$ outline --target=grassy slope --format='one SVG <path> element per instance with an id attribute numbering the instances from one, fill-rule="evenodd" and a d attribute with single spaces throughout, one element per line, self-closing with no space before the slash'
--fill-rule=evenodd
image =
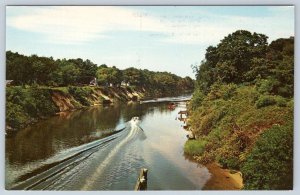
<path id="1" fill-rule="evenodd" d="M 230 84 L 228 85 L 221 85 L 215 86 L 212 90 L 206 97 L 202 97 L 201 105 L 192 111 L 189 121 L 191 128 L 196 136 L 196 140 L 187 141 L 184 148 L 186 154 L 191 155 L 200 163 L 207 163 L 216 161 L 225 167 L 239 170 L 249 163 L 249 157 L 256 146 L 257 140 L 260 140 L 261 134 L 270 133 L 266 131 L 275 126 L 283 127 L 288 125 L 292 127 L 293 121 L 293 99 L 286 99 L 280 96 L 274 96 L 259 93 L 255 86 L 239 86 Z M 254 184 L 253 189 L 258 188 L 263 189 L 263 187 Z M 269 149 L 265 154 L 274 152 Z M 273 188 L 269 186 L 267 189 Z M 269 136 L 271 141 L 273 139 Z"/>

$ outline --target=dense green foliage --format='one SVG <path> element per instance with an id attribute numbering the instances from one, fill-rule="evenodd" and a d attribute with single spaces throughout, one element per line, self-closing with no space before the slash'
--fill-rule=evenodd
<path id="1" fill-rule="evenodd" d="M 51 87 L 39 86 L 9 86 L 6 91 L 6 124 L 7 130 L 17 130 L 24 127 L 29 124 L 37 121 L 38 119 L 50 116 L 60 111 L 67 111 L 97 104 L 103 104 L 105 99 L 109 98 L 109 101 L 128 101 L 132 99 L 132 93 L 139 95 L 139 97 L 143 97 L 142 91 L 132 90 L 132 87 L 122 87 L 116 88 L 84 86 Z"/>
<path id="2" fill-rule="evenodd" d="M 266 189 L 264 190 L 276 189 L 285 190 L 292 189 L 293 185 L 293 126 L 292 122 L 284 126 L 275 125 L 263 133 L 257 142 L 255 146 L 246 160 L 241 170 L 243 173 L 243 178 L 245 182 L 244 189 Z"/>
<path id="3" fill-rule="evenodd" d="M 89 87 L 75 87 L 71 86 L 67 88 L 69 89 L 68 90 L 71 95 L 79 102 L 83 105 L 86 106 L 87 106 L 91 105 L 87 98 L 88 97 L 92 94 L 92 89 Z"/>
<path id="4" fill-rule="evenodd" d="M 82 85 L 88 85 L 93 78 L 97 78 L 99 85 L 104 86 L 120 86 L 122 82 L 137 87 L 151 88 L 153 91 L 157 90 L 162 93 L 177 91 L 192 90 L 194 86 L 194 81 L 189 77 L 182 78 L 169 72 L 157 72 L 146 70 L 137 69 L 132 67 L 124 70 L 121 70 L 114 66 L 113 67 L 109 67 L 105 64 L 98 66 L 89 60 L 75 59 L 62 59 L 54 60 L 51 56 L 50 58 L 44 57 L 38 57 L 37 55 L 27 56 L 7 51 L 6 55 L 7 59 L 6 61 L 7 67 L 6 80 L 13 80 L 14 85 L 31 85 L 35 84 L 47 86 L 67 86 L 71 85 L 75 86 Z"/>
<path id="5" fill-rule="evenodd" d="M 194 67 L 196 72 L 196 88 L 189 106 L 191 113 L 188 123 L 197 140 L 192 145 L 187 142 L 185 153 L 191 155 L 201 163 L 208 163 L 217 160 L 222 166 L 233 169 L 242 170 L 246 189 L 291 189 L 292 181 L 293 121 L 294 55 L 294 38 L 274 40 L 271 44 L 267 44 L 267 36 L 260 34 L 239 30 L 225 37 L 216 47 L 212 46 L 207 48 L 205 59 L 199 67 Z M 275 155 L 286 151 L 285 156 Z M 202 144 L 195 145 L 200 139 Z M 280 173 L 283 177 L 276 176 Z"/>
<path id="6" fill-rule="evenodd" d="M 6 93 L 6 100 L 7 104 L 6 109 L 6 122 L 10 127 L 15 128 L 19 128 L 28 123 L 32 122 L 35 118 L 40 117 L 47 116 L 53 114 L 58 111 L 51 99 L 50 89 L 25 88 L 19 86 L 17 87 L 11 87 L 7 88 Z"/>
<path id="7" fill-rule="evenodd" d="M 196 67 L 196 75 L 198 87 L 204 93 L 208 93 L 211 86 L 216 82 L 240 84 L 238 83 L 252 84 L 260 82 L 262 90 L 272 94 L 278 94 L 287 97 L 292 97 L 293 93 L 294 49 L 294 38 L 292 37 L 288 39 L 279 39 L 272 42 L 269 46 L 267 43 L 267 38 L 265 35 L 254 33 L 252 34 L 247 31 L 240 30 L 233 33 L 224 38 L 216 47 L 211 46 L 207 48 L 205 59 L 200 67 Z"/>
<path id="8" fill-rule="evenodd" d="M 258 92 L 256 86 L 239 86 L 235 84 L 215 84 L 210 92 L 202 100 L 200 105 L 191 114 L 188 122 L 197 138 L 202 141 L 206 142 L 205 148 L 200 155 L 195 157 L 198 160 L 203 163 L 207 163 L 216 160 L 220 162 L 225 167 L 240 169 L 239 164 L 243 163 L 246 155 L 251 149 L 260 133 L 269 128 L 275 124 L 283 124 L 287 121 L 291 121 L 293 116 L 293 100 L 287 99 L 284 107 L 281 102 L 270 105 L 266 105 L 258 108 L 257 105 L 260 100 L 260 96 L 265 96 Z M 277 101 L 277 96 L 271 96 L 268 97 Z M 194 153 L 187 150 L 184 151 L 188 154 L 192 154 Z"/>

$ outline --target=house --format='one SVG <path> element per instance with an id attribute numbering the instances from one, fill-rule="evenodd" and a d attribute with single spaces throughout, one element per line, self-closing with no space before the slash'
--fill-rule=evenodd
<path id="1" fill-rule="evenodd" d="M 89 85 L 92 86 L 97 86 L 97 78 L 95 77 L 94 76 L 93 80 L 90 81 Z"/>
<path id="2" fill-rule="evenodd" d="M 128 82 L 122 81 L 121 84 L 121 86 L 130 86 L 130 83 Z"/>

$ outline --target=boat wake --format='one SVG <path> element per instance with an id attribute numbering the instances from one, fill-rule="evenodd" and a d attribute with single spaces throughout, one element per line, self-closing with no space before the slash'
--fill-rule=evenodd
<path id="1" fill-rule="evenodd" d="M 125 125 L 127 126 L 119 130 L 115 131 L 107 137 L 99 139 L 89 143 L 66 150 L 46 160 L 46 162 L 31 171 L 20 176 L 15 180 L 15 184 L 9 189 L 16 190 L 48 190 L 52 189 L 56 190 L 61 188 L 72 180 L 79 173 L 85 170 L 87 160 L 92 159 L 96 152 L 104 156 L 97 162 L 98 166 L 92 167 L 95 169 L 91 175 L 87 179 L 82 187 L 83 190 L 91 190 L 94 184 L 101 176 L 103 172 L 114 159 L 117 155 L 121 148 L 123 148 L 126 144 L 139 138 L 145 139 L 143 131 L 139 125 L 139 117 L 134 117 Z"/>
<path id="2" fill-rule="evenodd" d="M 128 135 L 113 148 L 105 159 L 96 169 L 93 175 L 87 179 L 84 185 L 83 184 L 82 190 L 89 190 L 102 174 L 105 169 L 113 159 L 118 152 L 121 147 L 122 147 L 137 135 L 141 129 L 138 125 L 139 121 L 138 117 L 132 117 L 134 118 L 130 121 L 129 122 L 131 126 L 131 129 Z"/>

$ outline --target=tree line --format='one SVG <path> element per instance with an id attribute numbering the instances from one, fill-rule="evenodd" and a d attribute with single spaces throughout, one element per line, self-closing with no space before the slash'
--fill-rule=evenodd
<path id="1" fill-rule="evenodd" d="M 184 90 L 193 89 L 194 85 L 194 81 L 188 76 L 183 78 L 168 72 L 156 72 L 145 69 L 143 70 L 132 67 L 122 70 L 119 69 L 115 66 L 110 67 L 104 64 L 99 66 L 88 59 L 84 60 L 80 58 L 76 59 L 59 59 L 55 60 L 51 57 L 42 57 L 35 55 L 28 56 L 17 53 L 18 52 L 6 51 L 6 80 L 13 80 L 14 85 L 34 85 L 32 84 L 58 87 L 56 86 L 83 85 L 88 84 L 93 78 L 97 78 L 97 84 L 103 86 L 120 86 L 122 82 L 132 86 L 157 88 L 162 90 L 166 89 L 171 90 L 175 89 Z"/>
<path id="2" fill-rule="evenodd" d="M 246 84 L 250 85 L 259 82 L 271 93 L 280 95 L 286 97 L 293 97 L 294 79 L 293 80 L 294 67 L 294 37 L 277 39 L 268 45 L 268 36 L 243 30 L 240 30 L 226 36 L 217 46 L 209 46 L 206 51 L 205 58 L 199 67 L 194 67 L 196 74 L 196 79 L 198 87 L 203 93 L 207 94 L 214 83 L 218 82 L 225 83 Z"/>

